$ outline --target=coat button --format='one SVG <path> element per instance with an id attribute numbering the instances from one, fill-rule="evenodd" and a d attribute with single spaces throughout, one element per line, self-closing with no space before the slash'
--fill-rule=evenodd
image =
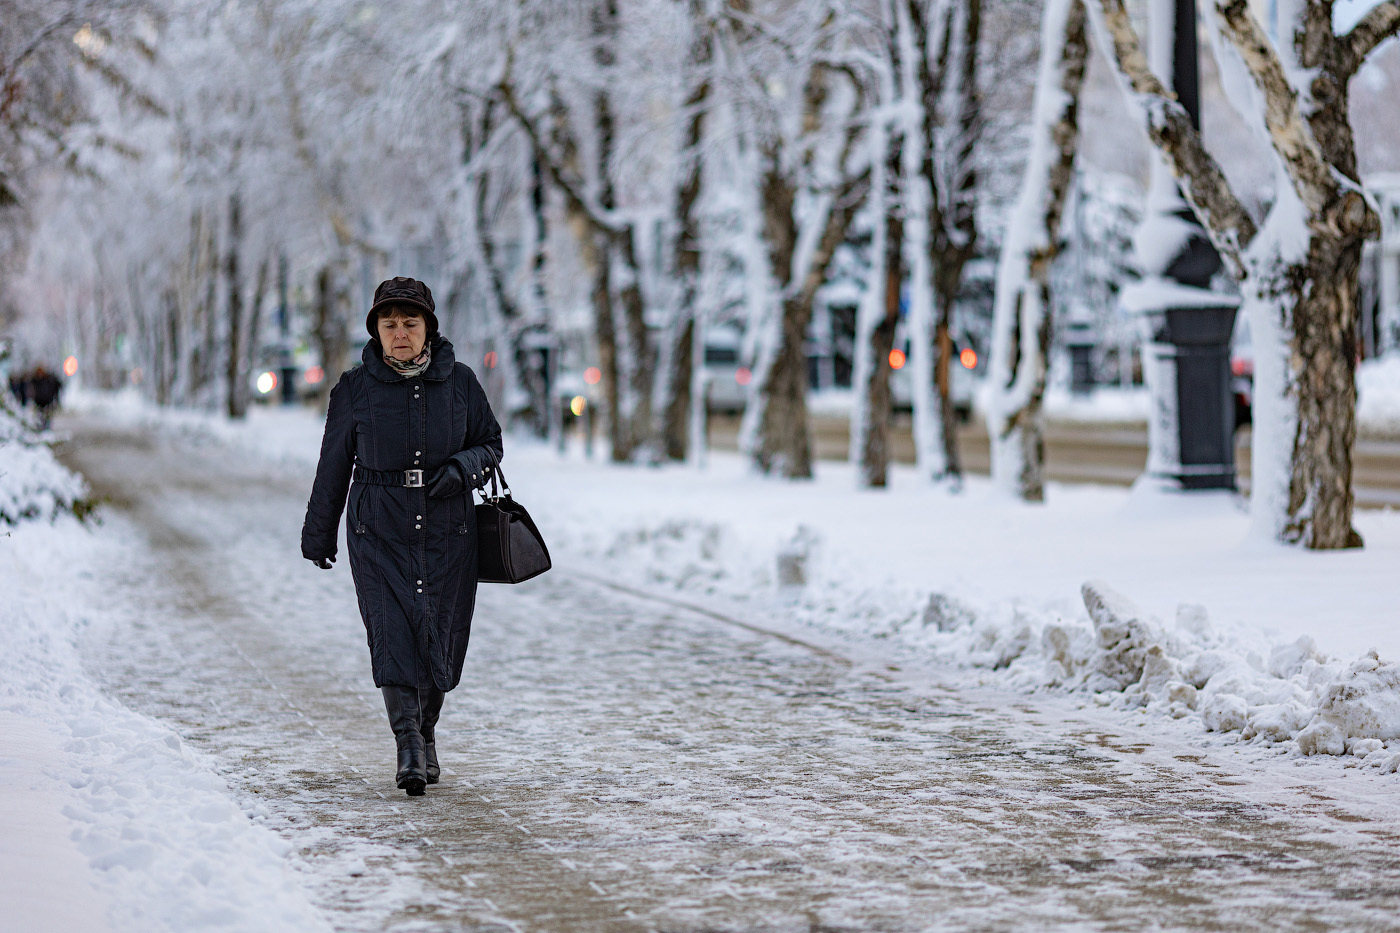
<path id="1" fill-rule="evenodd" d="M 416 518 L 417 520 L 421 520 L 422 519 L 422 515 L 417 515 Z"/>
<path id="2" fill-rule="evenodd" d="M 415 451 L 415 456 L 421 456 L 421 450 L 419 451 Z"/>
<path id="3" fill-rule="evenodd" d="M 421 529 L 421 524 L 415 524 L 415 529 Z"/>
<path id="4" fill-rule="evenodd" d="M 420 585 L 424 582 L 420 579 L 415 582 L 419 585 Z"/>
<path id="5" fill-rule="evenodd" d="M 416 592 L 420 594 L 424 591 L 420 588 L 418 588 Z"/>

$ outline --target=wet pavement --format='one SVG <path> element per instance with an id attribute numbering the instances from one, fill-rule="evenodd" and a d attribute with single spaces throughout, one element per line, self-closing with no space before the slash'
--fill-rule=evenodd
<path id="1" fill-rule="evenodd" d="M 972 685 L 962 673 L 891 663 L 764 630 L 763 619 L 726 618 L 606 584 L 557 554 L 556 570 L 522 587 L 482 587 L 463 686 L 449 696 L 439 734 L 444 782 L 412 800 L 392 787 L 393 741 L 370 671 L 345 558 L 328 574 L 299 558 L 298 535 L 311 478 L 305 469 L 242 461 L 225 448 L 69 420 L 64 458 L 108 498 L 107 526 L 146 542 L 121 567 L 96 570 L 115 622 L 84 648 L 95 677 L 128 706 L 167 722 L 227 780 L 246 808 L 288 840 L 309 891 L 339 930 L 529 931 L 1290 930 L 1400 930 L 1400 824 L 1394 807 L 1371 812 L 1301 783 L 1260 776 L 1128 729 L 1117 730 L 1059 698 L 1028 698 Z"/>

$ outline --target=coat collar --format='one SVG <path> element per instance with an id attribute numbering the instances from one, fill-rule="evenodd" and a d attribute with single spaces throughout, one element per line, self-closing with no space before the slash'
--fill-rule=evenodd
<path id="1" fill-rule="evenodd" d="M 455 364 L 455 355 L 453 344 L 440 334 L 433 336 L 430 344 L 431 358 L 428 368 L 421 377 L 428 381 L 438 382 L 445 381 L 451 373 Z M 362 355 L 362 361 L 367 371 L 379 381 L 387 383 L 403 382 L 407 377 L 394 370 L 384 362 L 382 347 L 377 338 L 371 338 L 365 346 Z"/>

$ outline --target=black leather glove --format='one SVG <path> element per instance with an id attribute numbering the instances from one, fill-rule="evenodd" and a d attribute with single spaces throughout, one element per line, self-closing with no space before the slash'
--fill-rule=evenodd
<path id="1" fill-rule="evenodd" d="M 334 555 L 329 557 L 313 558 L 308 558 L 319 568 L 328 570 L 331 569 L 336 559 Z"/>
<path id="2" fill-rule="evenodd" d="M 461 466 L 455 461 L 450 461 L 437 471 L 430 478 L 427 484 L 427 495 L 431 498 L 444 498 L 460 495 L 467 487 Z"/>

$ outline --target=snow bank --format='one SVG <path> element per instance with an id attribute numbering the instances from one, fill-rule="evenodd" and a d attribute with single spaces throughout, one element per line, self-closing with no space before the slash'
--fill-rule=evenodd
<path id="1" fill-rule="evenodd" d="M 1400 437 L 1400 354 L 1390 354 L 1379 358 L 1363 361 L 1358 368 L 1356 378 L 1358 393 L 1357 411 L 1358 431 L 1365 435 L 1391 437 Z"/>
<path id="2" fill-rule="evenodd" d="M 1055 422 L 1103 425 L 1112 424 L 1128 424 L 1139 426 L 1146 422 L 1151 412 L 1151 395 L 1146 387 L 1125 388 L 1110 386 L 1099 386 L 1086 393 L 1075 393 L 1066 388 L 1053 386 L 1047 389 L 1043 405 L 1046 419 Z"/>
<path id="3" fill-rule="evenodd" d="M 1075 613 L 1040 610 L 1014 598 L 966 599 L 918 586 L 916 582 L 857 576 L 859 540 L 829 540 L 809 524 L 798 524 L 792 536 L 764 547 L 733 524 L 675 517 L 613 531 L 610 543 L 602 530 L 563 529 L 571 547 L 600 560 L 609 572 L 635 581 L 763 605 L 763 614 L 782 613 L 830 633 L 893 639 L 950 664 L 987 670 L 1025 690 L 1055 689 L 1084 694 L 1095 704 L 1125 711 L 1143 708 L 1175 719 L 1195 718 L 1206 731 L 1235 734 L 1239 740 L 1268 745 L 1286 745 L 1299 754 L 1353 755 L 1353 762 L 1392 773 L 1400 769 L 1400 666 L 1373 651 L 1352 664 L 1328 655 L 1308 635 L 1281 644 L 1255 632 L 1213 627 L 1203 606 L 1183 604 L 1169 623 L 1154 618 L 1101 580 L 1082 584 L 1082 611 Z"/>
<path id="4" fill-rule="evenodd" d="M 86 484 L 56 461 L 48 445 L 56 438 L 53 434 L 40 432 L 31 427 L 24 418 L 9 407 L 8 396 L 0 397 L 0 525 L 14 525 L 25 520 L 54 517 L 62 512 L 71 511 L 87 494 Z"/>
<path id="5" fill-rule="evenodd" d="M 28 524 L 0 539 L 0 586 L 6 595 L 0 610 L 0 687 L 0 902 L 6 906 L 0 928 L 21 930 L 183 931 L 212 928 L 254 931 L 275 929 L 326 930 L 330 928 L 305 897 L 287 863 L 288 845 L 233 804 L 230 789 L 172 730 L 109 699 L 83 671 L 77 641 L 101 626 L 100 594 L 88 591 L 82 567 L 122 561 L 126 545 L 110 532 L 95 534 L 66 516 L 49 525 Z"/>

